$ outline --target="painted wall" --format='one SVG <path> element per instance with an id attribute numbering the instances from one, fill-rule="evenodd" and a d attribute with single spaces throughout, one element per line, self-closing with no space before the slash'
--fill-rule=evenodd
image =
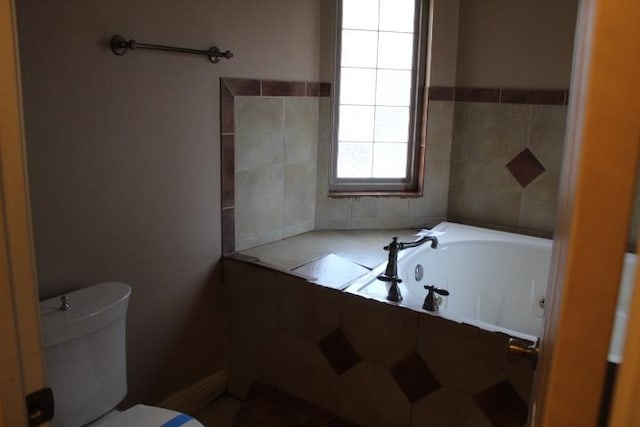
<path id="1" fill-rule="evenodd" d="M 525 88 L 531 89 L 550 88 L 568 88 L 570 82 L 574 34 L 578 3 L 578 0 L 523 0 L 519 1 L 503 0 L 460 0 L 457 69 L 457 86 L 474 87 Z"/>
<path id="2" fill-rule="evenodd" d="M 153 403 L 223 367 L 222 311 L 220 294 L 220 197 L 219 76 L 254 76 L 290 80 L 318 80 L 319 17 L 320 0 L 237 1 L 201 0 L 186 3 L 177 0 L 94 2 L 75 0 L 52 3 L 23 0 L 18 5 L 28 162 L 36 255 L 41 299 L 53 296 L 101 281 L 118 280 L 132 284 L 133 292 L 128 315 L 128 358 L 129 392 L 126 403 Z M 205 48 L 213 44 L 234 51 L 234 58 L 214 66 L 204 58 L 140 51 L 116 58 L 106 45 L 115 32 L 145 42 Z"/>

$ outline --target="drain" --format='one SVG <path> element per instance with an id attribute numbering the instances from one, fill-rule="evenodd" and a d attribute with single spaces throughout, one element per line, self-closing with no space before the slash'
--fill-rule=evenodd
<path id="1" fill-rule="evenodd" d="M 542 296 L 538 298 L 538 306 L 542 309 L 544 309 L 545 303 L 545 298 L 546 297 Z"/>
<path id="2" fill-rule="evenodd" d="M 414 276 L 417 283 L 418 282 L 423 278 L 424 274 L 424 269 L 422 265 L 420 264 L 418 264 L 415 268 L 414 272 Z"/>

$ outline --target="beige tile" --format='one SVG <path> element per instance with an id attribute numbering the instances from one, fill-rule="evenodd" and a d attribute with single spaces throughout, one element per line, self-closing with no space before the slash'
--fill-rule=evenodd
<path id="1" fill-rule="evenodd" d="M 567 114 L 567 106 L 538 106 L 531 106 L 531 114 L 530 131 L 528 145 L 530 149 L 548 171 L 560 172 L 561 167 L 564 145 Z"/>
<path id="2" fill-rule="evenodd" d="M 507 374 L 507 344 L 508 336 L 493 332 L 489 332 L 467 325 L 424 314 L 423 313 L 420 317 L 420 325 L 418 337 L 418 350 L 433 373 L 442 385 L 461 393 L 472 395 L 482 391 L 506 378 Z"/>
<path id="3" fill-rule="evenodd" d="M 384 251 L 383 247 L 387 245 L 391 240 L 393 236 L 397 236 L 400 241 L 406 242 L 416 240 L 415 234 L 420 227 L 413 229 L 392 229 L 374 230 L 370 229 L 366 230 L 344 230 L 339 232 L 340 237 L 340 242 L 334 252 L 338 255 L 344 257 L 369 268 L 373 268 L 380 264 L 388 259 L 388 252 Z"/>
<path id="4" fill-rule="evenodd" d="M 316 344 L 311 342 L 305 341 L 285 333 L 278 333 L 274 341 L 274 351 L 277 355 L 275 363 L 275 376 L 272 383 L 276 388 L 333 412 L 337 410 L 338 377 L 337 376 Z"/>
<path id="5" fill-rule="evenodd" d="M 381 427 L 406 427 L 410 425 L 411 404 L 386 369 L 367 362 L 362 362 L 341 376 L 339 380 L 338 414 L 347 420 L 362 426 Z"/>
<path id="6" fill-rule="evenodd" d="M 287 164 L 284 170 L 284 227 L 291 227 L 299 224 L 310 223 L 315 223 L 316 180 L 316 165 L 314 161 L 305 163 Z"/>
<path id="7" fill-rule="evenodd" d="M 414 405 L 412 413 L 412 427 L 421 427 L 425 426 L 434 427 L 491 427 L 492 425 L 479 408 L 476 406 L 471 397 L 443 388 L 429 395 L 424 399 Z"/>
<path id="8" fill-rule="evenodd" d="M 518 227 L 522 192 L 522 188 L 504 165 L 494 166 L 478 162 L 452 162 L 451 169 L 449 195 L 448 217 L 455 221 L 471 221 L 501 226 Z"/>
<path id="9" fill-rule="evenodd" d="M 455 104 L 454 119 L 454 126 L 452 148 L 452 159 L 472 161 L 493 165 L 504 165 L 525 148 L 528 134 L 528 121 L 531 107 L 523 105 L 488 103 L 463 103 L 459 102 Z"/>
<path id="10" fill-rule="evenodd" d="M 416 349 L 416 337 L 418 322 L 418 313 L 407 309 L 348 294 L 343 294 L 341 300 L 341 307 L 342 329 L 362 359 L 384 366 L 389 367 Z"/>
<path id="11" fill-rule="evenodd" d="M 442 160 L 432 160 L 428 158 L 425 165 L 425 172 L 424 193 L 422 197 L 408 199 L 409 204 L 408 213 L 408 217 L 446 217 L 448 200 L 450 162 Z"/>
<path id="12" fill-rule="evenodd" d="M 303 279 L 291 276 L 285 276 L 280 284 L 279 293 L 279 300 L 277 312 L 277 329 L 282 332 L 287 332 L 309 342 L 316 343 L 339 327 L 339 314 L 340 292 L 335 290 L 310 283 Z"/>
<path id="13" fill-rule="evenodd" d="M 308 278 L 315 283 L 325 286 L 337 289 L 342 289 L 354 280 L 370 271 L 370 270 L 355 263 L 332 253 L 326 256 L 310 262 L 291 271 Z"/>
<path id="14" fill-rule="evenodd" d="M 264 166 L 283 164 L 284 142 L 284 105 L 283 98 L 259 97 L 236 97 L 235 114 L 236 119 L 235 128 L 235 154 L 236 170 L 253 169 Z"/>
<path id="15" fill-rule="evenodd" d="M 272 329 L 276 327 L 276 312 L 279 301 L 279 285 L 281 273 L 258 267 L 254 265 L 226 259 L 223 262 L 223 273 L 224 293 L 226 302 L 227 317 L 232 324 L 236 320 L 259 325 L 263 328 Z"/>
<path id="16" fill-rule="evenodd" d="M 427 128 L 426 149 L 426 157 L 428 161 L 439 160 L 449 161 L 451 156 L 451 146 L 453 135 L 454 102 L 449 101 L 429 101 L 428 108 Z"/>
<path id="17" fill-rule="evenodd" d="M 272 384 L 277 375 L 276 364 L 278 355 L 274 353 L 276 347 L 274 345 L 275 331 L 237 318 L 230 320 L 227 324 L 227 336 L 226 340 L 227 358 L 227 391 L 237 398 L 244 399 L 252 382 L 259 381 Z"/>
<path id="18" fill-rule="evenodd" d="M 241 252 L 244 255 L 255 257 L 266 263 L 280 268 L 285 270 L 289 270 L 330 253 L 336 245 L 336 240 L 337 234 L 331 231 L 314 231 L 245 250 Z"/>
<path id="19" fill-rule="evenodd" d="M 523 191 L 523 195 L 520 219 L 520 226 L 524 229 L 551 234 L 553 233 L 556 220 L 560 176 L 558 172 L 547 171 L 530 183 Z"/>
<path id="20" fill-rule="evenodd" d="M 362 197 L 354 200 L 353 203 L 352 214 L 354 220 L 369 219 L 394 218 L 403 218 L 407 216 L 408 208 L 408 198 L 372 197 Z"/>
<path id="21" fill-rule="evenodd" d="M 223 396 L 201 409 L 192 415 L 206 427 L 232 427 L 233 418 L 242 405 L 243 402 L 228 395 L 223 395 Z"/>
<path id="22" fill-rule="evenodd" d="M 535 373 L 531 361 L 520 359 L 522 360 L 509 360 L 507 365 L 508 379 L 515 389 L 520 397 L 528 404 L 530 401 L 534 378 Z"/>
<path id="23" fill-rule="evenodd" d="M 330 198 L 325 195 L 318 195 L 316 203 L 316 229 L 321 230 L 331 230 L 335 229 L 339 230 L 351 228 L 351 208 L 353 200 L 352 198 Z"/>
<path id="24" fill-rule="evenodd" d="M 315 220 L 303 222 L 289 226 L 285 226 L 282 230 L 282 238 L 286 238 L 291 237 L 312 231 L 315 229 Z"/>
<path id="25" fill-rule="evenodd" d="M 332 198 L 328 197 L 329 183 L 329 158 L 330 148 L 328 139 L 322 140 L 319 143 L 316 197 L 316 229 L 347 229 L 351 228 L 351 211 L 353 198 Z"/>
<path id="26" fill-rule="evenodd" d="M 318 125 L 319 119 L 319 98 L 299 97 L 284 97 L 285 115 L 285 150 L 284 155 L 285 163 L 315 163 L 317 154 Z"/>
<path id="27" fill-rule="evenodd" d="M 253 170 L 240 171 L 236 173 L 236 249 L 240 250 L 238 243 L 245 240 L 253 239 L 257 242 L 264 243 L 265 237 L 275 234 L 276 237 L 281 234 L 283 226 L 284 169 L 281 165 Z"/>

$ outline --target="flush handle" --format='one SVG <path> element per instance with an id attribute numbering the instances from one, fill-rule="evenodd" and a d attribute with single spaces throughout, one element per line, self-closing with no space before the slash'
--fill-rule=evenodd
<path id="1" fill-rule="evenodd" d="M 514 360 L 525 359 L 531 361 L 535 367 L 538 358 L 539 350 L 538 342 L 532 342 L 527 340 L 515 338 L 510 338 L 508 342 L 508 353 L 509 359 Z"/>

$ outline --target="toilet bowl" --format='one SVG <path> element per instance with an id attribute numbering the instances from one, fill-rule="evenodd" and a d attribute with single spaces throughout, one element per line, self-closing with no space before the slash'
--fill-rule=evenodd
<path id="1" fill-rule="evenodd" d="M 51 425 L 55 427 L 79 427 L 83 426 L 100 427 L 203 427 L 203 425 L 191 416 L 167 409 L 143 405 L 136 405 L 122 412 L 113 410 L 127 394 L 126 361 L 126 315 L 131 288 L 127 284 L 115 282 L 101 283 L 61 296 L 48 299 L 40 303 L 40 321 L 46 360 L 47 383 L 54 395 L 55 413 Z"/>

